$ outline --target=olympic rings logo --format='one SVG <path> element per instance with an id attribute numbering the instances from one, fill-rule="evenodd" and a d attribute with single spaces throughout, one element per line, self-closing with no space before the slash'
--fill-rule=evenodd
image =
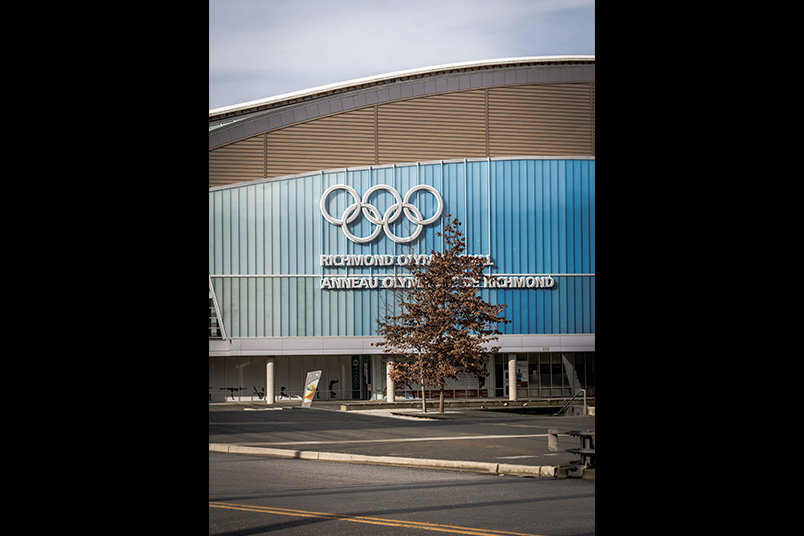
<path id="1" fill-rule="evenodd" d="M 381 229 L 384 229 L 387 236 L 396 243 L 407 243 L 417 239 L 425 225 L 433 223 L 441 216 L 443 209 L 443 199 L 436 189 L 428 185 L 417 185 L 410 189 L 403 198 L 397 190 L 388 185 L 377 185 L 369 188 L 361 199 L 356 190 L 348 185 L 337 184 L 328 188 L 323 194 L 320 201 L 320 209 L 322 214 L 327 221 L 335 225 L 340 226 L 347 238 L 359 244 L 364 244 L 372 241 L 377 237 Z M 346 208 L 341 218 L 335 218 L 329 214 L 326 206 L 328 197 L 332 191 L 343 189 L 352 196 L 355 202 Z M 409 201 L 413 194 L 421 189 L 434 195 L 438 204 L 436 212 L 432 217 L 424 219 L 420 210 Z M 378 190 L 385 190 L 393 195 L 396 202 L 388 208 L 382 217 L 377 208 L 368 202 L 371 195 Z M 350 232 L 348 226 L 360 217 L 361 212 L 372 223 L 376 226 L 373 232 L 367 237 L 357 237 Z M 398 237 L 392 231 L 390 225 L 398 220 L 404 214 L 417 228 L 413 234 L 407 237 Z"/>

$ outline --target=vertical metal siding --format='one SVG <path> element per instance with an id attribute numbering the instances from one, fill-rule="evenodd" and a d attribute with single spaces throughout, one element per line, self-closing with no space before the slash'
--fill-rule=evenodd
<path id="1" fill-rule="evenodd" d="M 310 274 L 341 275 L 370 275 L 394 270 L 405 275 L 403 267 L 360 267 L 320 268 L 319 253 L 376 254 L 426 253 L 442 249 L 442 239 L 435 234 L 443 228 L 441 222 L 428 226 L 413 246 L 395 244 L 383 234 L 366 246 L 348 241 L 340 228 L 323 221 L 317 205 L 324 190 L 334 184 L 348 184 L 362 194 L 375 184 L 391 184 L 403 196 L 415 184 L 428 184 L 440 191 L 445 203 L 444 215 L 449 212 L 460 219 L 470 254 L 491 254 L 494 264 L 491 274 L 552 274 L 557 284 L 550 289 L 480 289 L 484 299 L 509 305 L 504 314 L 513 322 L 502 329 L 505 334 L 569 333 L 595 333 L 595 276 L 559 274 L 595 274 L 595 160 L 524 159 L 519 160 L 433 163 L 331 172 L 210 192 L 209 223 L 209 269 L 222 312 L 225 327 L 230 337 L 366 336 L 376 334 L 376 318 L 396 312 L 391 290 L 320 290 L 320 277 L 303 277 Z M 341 214 L 352 200 L 344 191 L 331 195 L 328 205 L 331 214 Z M 420 192 L 411 199 L 428 216 L 437 208 L 431 195 Z M 383 214 L 393 202 L 393 196 L 383 191 L 375 193 L 369 201 Z M 349 229 L 358 236 L 368 236 L 374 226 L 363 217 Z M 409 224 L 399 223 L 393 229 L 396 234 L 410 234 Z M 226 275 L 250 275 L 259 277 L 219 277 Z"/>
<path id="2" fill-rule="evenodd" d="M 496 239 L 492 245 L 496 273 L 538 273 L 561 274 L 594 273 L 594 160 L 532 160 L 492 162 L 493 173 L 501 177 L 492 193 L 492 202 L 496 207 Z M 528 333 L 594 333 L 594 277 L 580 276 L 555 276 L 556 286 L 549 291 L 498 290 L 499 303 L 507 303 L 506 317 L 513 322 L 503 329 L 505 334 Z"/>

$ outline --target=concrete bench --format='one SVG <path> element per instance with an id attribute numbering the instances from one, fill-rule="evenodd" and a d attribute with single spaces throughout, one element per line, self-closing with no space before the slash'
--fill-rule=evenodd
<path id="1" fill-rule="evenodd" d="M 560 451 L 558 444 L 558 435 L 567 435 L 580 438 L 580 448 L 565 449 L 568 452 L 581 455 L 581 464 L 590 467 L 594 467 L 595 457 L 595 449 L 594 442 L 595 432 L 586 430 L 575 430 L 563 432 L 551 428 L 548 432 L 548 447 L 549 451 L 554 452 Z"/>

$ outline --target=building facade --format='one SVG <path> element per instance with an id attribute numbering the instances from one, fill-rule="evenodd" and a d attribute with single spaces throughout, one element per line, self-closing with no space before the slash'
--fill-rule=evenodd
<path id="1" fill-rule="evenodd" d="M 486 259 L 486 276 L 477 289 L 487 301 L 507 304 L 500 353 L 487 363 L 488 378 L 464 377 L 449 384 L 447 397 L 528 397 L 567 396 L 584 387 L 593 396 L 595 387 L 595 243 L 594 56 L 513 59 L 455 64 L 377 76 L 210 111 L 209 194 L 209 402 L 300 398 L 307 371 L 322 370 L 318 399 L 359 400 L 388 398 L 386 359 L 372 343 L 377 342 L 376 320 L 395 311 L 395 295 L 409 285 L 405 264 L 428 262 L 430 253 L 444 248 L 437 234 L 447 213 L 461 220 L 469 253 Z M 390 398 L 417 396 L 418 385 L 395 385 Z"/>

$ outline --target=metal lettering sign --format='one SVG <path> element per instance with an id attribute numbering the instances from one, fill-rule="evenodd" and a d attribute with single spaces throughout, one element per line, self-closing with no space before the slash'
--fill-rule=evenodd
<path id="1" fill-rule="evenodd" d="M 423 184 L 414 186 L 403 196 L 390 185 L 380 184 L 369 188 L 362 197 L 350 185 L 336 183 L 325 190 L 319 202 L 321 214 L 330 223 L 340 227 L 347 238 L 357 244 L 368 244 L 378 237 L 382 229 L 394 243 L 407 244 L 418 238 L 425 226 L 435 222 L 443 215 L 444 201 L 440 193 L 434 187 Z M 433 256 L 426 254 L 384 254 L 337 253 L 319 255 L 319 264 L 322 268 L 335 269 L 352 267 L 359 268 L 391 267 L 410 265 L 430 265 Z M 365 275 L 361 274 L 347 275 L 325 275 L 323 269 L 319 288 L 323 290 L 385 289 L 412 288 L 417 284 L 411 276 L 400 275 L 394 272 Z M 551 274 L 490 274 L 484 274 L 482 281 L 475 281 L 475 287 L 513 289 L 551 288 L 557 283 Z M 338 219 L 330 214 L 327 205 L 330 194 L 337 190 L 345 190 L 355 201 L 346 207 Z M 438 208 L 431 217 L 425 219 L 419 208 L 409 202 L 417 191 L 424 191 L 434 195 Z M 371 195 L 380 190 L 389 192 L 396 201 L 381 215 L 379 209 L 369 202 Z M 418 227 L 409 237 L 397 237 L 390 228 L 403 215 Z M 362 213 L 375 227 L 368 237 L 356 237 L 348 227 L 360 218 Z M 493 266 L 494 262 L 489 254 L 471 255 L 483 258 L 486 266 Z"/>

